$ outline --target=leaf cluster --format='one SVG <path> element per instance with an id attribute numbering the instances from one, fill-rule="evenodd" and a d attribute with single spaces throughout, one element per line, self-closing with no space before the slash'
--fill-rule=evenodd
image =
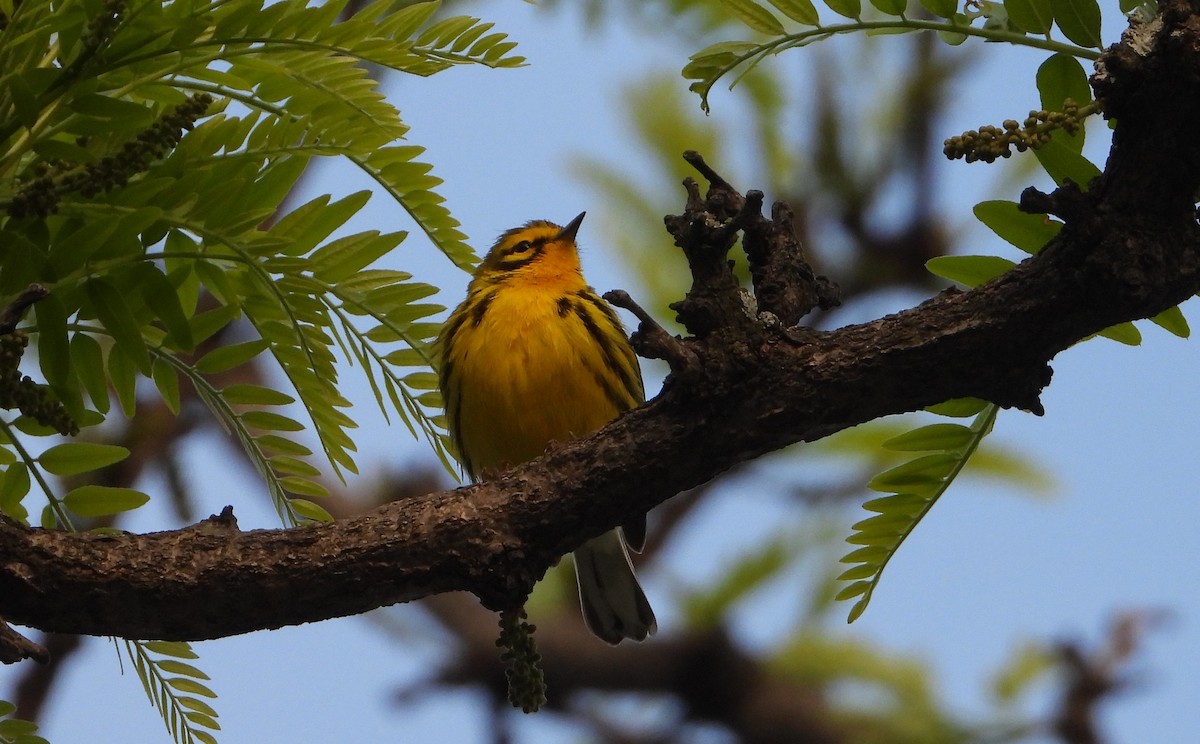
<path id="1" fill-rule="evenodd" d="M 839 35 L 856 33 L 893 34 L 933 31 L 948 44 L 956 45 L 972 37 L 1047 50 L 1085 59 L 1095 59 L 1103 44 L 1101 36 L 1101 13 L 1097 0 L 1010 0 L 1002 3 L 989 0 L 971 0 L 960 10 L 955 0 L 921 0 L 919 9 L 909 7 L 907 0 L 872 0 L 866 9 L 859 0 L 825 0 L 826 9 L 841 18 L 836 23 L 825 22 L 812 0 L 769 0 L 770 8 L 753 0 L 719 0 L 729 13 L 765 40 L 753 41 L 728 40 L 715 43 L 693 54 L 681 74 L 691 82 L 690 89 L 699 95 L 702 109 L 709 111 L 709 95 L 717 80 L 737 71 L 731 87 L 765 58 Z M 1054 38 L 1055 27 L 1067 41 Z"/>
<path id="2" fill-rule="evenodd" d="M 841 559 L 853 565 L 838 577 L 846 583 L 836 598 L 855 601 L 848 615 L 851 622 L 865 611 L 884 569 L 902 544 L 976 453 L 983 438 L 991 431 L 998 411 L 993 404 L 957 402 L 952 401 L 932 410 L 951 416 L 976 415 L 970 427 L 950 423 L 926 425 L 895 437 L 882 445 L 896 451 L 921 451 L 922 456 L 878 474 L 867 487 L 889 495 L 867 501 L 863 507 L 874 515 L 854 524 L 847 542 L 856 548 Z M 1038 253 L 1064 226 L 1046 216 L 1024 213 L 1015 202 L 989 201 L 978 204 L 973 211 L 979 220 L 1008 243 L 1032 255 Z M 1009 259 L 991 255 L 936 257 L 926 264 L 933 274 L 973 288 L 1006 272 L 1016 264 Z M 1190 328 L 1178 305 L 1150 319 L 1156 325 L 1181 338 L 1190 336 Z M 1141 344 L 1141 333 L 1131 321 L 1103 329 L 1098 335 L 1129 345 Z"/>
<path id="3" fill-rule="evenodd" d="M 469 15 L 433 20 L 438 3 L 370 3 L 350 14 L 344 1 L 311 7 L 301 0 L 266 5 L 256 0 L 106 3 L 67 0 L 61 4 L 16 4 L 0 34 L 0 142 L 0 204 L 8 213 L 0 222 L 0 297 L 11 297 L 35 280 L 51 289 L 25 327 L 37 350 L 37 371 L 71 419 L 84 428 L 100 424 L 113 408 L 131 417 L 147 381 L 173 411 L 198 399 L 237 439 L 269 484 L 276 508 L 288 522 L 328 516 L 309 498 L 323 495 L 310 449 L 294 435 L 309 426 L 335 472 L 355 471 L 348 402 L 338 393 L 339 358 L 359 365 L 386 414 L 396 415 L 447 459 L 429 348 L 437 327 L 427 319 L 442 308 L 421 301 L 437 291 L 401 271 L 368 268 L 407 238 L 408 231 L 345 233 L 344 225 L 367 203 L 367 193 L 318 198 L 282 216 L 277 210 L 313 158 L 344 158 L 381 186 L 426 237 L 457 266 L 470 267 L 475 257 L 435 189 L 439 185 L 418 146 L 402 142 L 408 130 L 369 74 L 367 64 L 424 77 L 463 63 L 505 68 L 523 63 L 503 33 Z M 24 415 L 0 423 L 8 465 L 3 488 L 5 513 L 24 519 L 23 491 L 36 482 L 49 501 L 41 523 L 68 527 L 71 514 L 90 517 L 138 505 L 128 494 L 59 496 L 45 476 L 53 474 L 19 438 L 44 433 Z M 288 379 L 294 395 L 254 385 L 224 384 L 230 371 L 261 353 L 271 354 Z M 58 451 L 88 463 L 82 448 Z"/>
<path id="4" fill-rule="evenodd" d="M 947 490 L 994 424 L 999 407 L 984 400 L 950 401 L 932 411 L 952 416 L 975 416 L 970 426 L 953 423 L 934 423 L 906 432 L 883 443 L 884 448 L 901 452 L 920 452 L 920 456 L 889 469 L 873 478 L 867 488 L 887 495 L 866 502 L 863 507 L 874 515 L 855 524 L 846 542 L 858 547 L 841 559 L 843 563 L 854 564 L 837 578 L 848 583 L 835 597 L 840 600 L 856 599 L 849 613 L 851 623 L 864 612 L 888 562 L 923 517 Z"/>
<path id="5" fill-rule="evenodd" d="M 45 738 L 37 734 L 38 727 L 36 723 L 21 719 L 11 717 L 12 713 L 16 711 L 16 706 L 5 700 L 0 700 L 0 744 L 49 744 Z"/>
<path id="6" fill-rule="evenodd" d="M 48 289 L 19 327 L 37 354 L 6 353 L 6 375 L 17 382 L 0 422 L 0 512 L 47 528 L 74 529 L 140 506 L 150 498 L 139 490 L 96 483 L 97 472 L 129 457 L 128 449 L 94 442 L 44 440 L 57 432 L 27 399 L 29 390 L 45 395 L 84 436 L 113 416 L 133 417 L 151 394 L 176 414 L 207 412 L 237 441 L 268 487 L 274 506 L 286 524 L 331 518 L 323 507 L 318 453 L 337 475 L 357 471 L 350 404 L 338 389 L 347 363 L 366 378 L 385 417 L 395 416 L 450 463 L 431 347 L 439 326 L 429 319 L 444 308 L 425 300 L 438 291 L 404 271 L 375 267 L 415 231 L 456 266 L 469 269 L 477 259 L 437 191 L 440 184 L 394 105 L 379 91 L 380 68 L 422 78 L 463 64 L 499 68 L 523 65 L 508 37 L 477 17 L 438 15 L 439 2 L 308 3 L 304 0 L 64 0 L 0 4 L 0 307 L 34 283 Z M 176 741 L 212 742 L 218 727 L 203 673 L 179 659 L 193 658 L 185 645 L 126 642 L 126 653 Z M 369 200 L 366 190 L 284 209 L 301 173 L 317 158 L 337 158 L 355 167 L 395 205 L 411 229 L 351 231 L 347 225 Z M 238 368 L 254 359 L 270 359 L 287 381 L 284 390 L 246 381 Z M 30 496 L 37 491 L 46 501 L 39 520 Z"/>
<path id="7" fill-rule="evenodd" d="M 209 680 L 208 675 L 189 662 L 198 658 L 188 643 L 180 642 L 157 641 L 143 642 L 122 640 L 119 646 L 134 668 L 147 696 L 159 712 L 173 739 L 182 744 L 216 744 L 217 740 L 211 732 L 220 730 L 217 711 L 201 698 L 216 699 L 216 694 L 203 682 Z"/>

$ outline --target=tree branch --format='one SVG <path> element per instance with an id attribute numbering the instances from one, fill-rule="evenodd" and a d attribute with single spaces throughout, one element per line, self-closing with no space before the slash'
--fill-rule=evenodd
<path id="1" fill-rule="evenodd" d="M 203 639 L 341 616 L 448 591 L 470 591 L 492 610 L 516 605 L 552 562 L 584 541 L 744 461 L 793 443 L 813 440 L 882 416 L 916 410 L 951 398 L 974 396 L 1040 413 L 1039 393 L 1050 380 L 1049 360 L 1067 347 L 1115 323 L 1153 316 L 1200 291 L 1200 236 L 1193 204 L 1200 175 L 1200 18 L 1188 0 L 1164 0 L 1157 21 L 1103 54 L 1094 83 L 1118 122 L 1105 175 L 1086 192 L 1068 186 L 1026 204 L 1052 205 L 1067 221 L 1060 233 L 1041 253 L 972 292 L 946 291 L 911 310 L 822 334 L 755 313 L 729 272 L 730 219 L 761 247 L 763 264 L 790 266 L 792 287 L 778 297 L 822 297 L 819 279 L 804 273 L 800 253 L 776 262 L 766 220 L 716 174 L 705 199 L 691 183 L 685 213 L 666 221 L 693 268 L 694 288 L 677 308 L 693 337 L 681 340 L 687 372 L 670 376 L 660 396 L 585 439 L 552 446 L 544 456 L 482 484 L 405 499 L 357 517 L 291 530 L 241 532 L 228 512 L 183 530 L 150 534 L 71 534 L 30 528 L 0 518 L 0 615 L 13 622 L 50 631 L 145 638 Z"/>
<path id="2" fill-rule="evenodd" d="M 14 331 L 29 307 L 49 294 L 48 290 L 44 285 L 33 283 L 20 293 L 6 306 L 0 309 L 0 335 L 10 334 Z"/>

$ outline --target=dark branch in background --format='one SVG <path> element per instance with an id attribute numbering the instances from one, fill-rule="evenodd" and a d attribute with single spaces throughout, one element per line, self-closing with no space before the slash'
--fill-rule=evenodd
<path id="1" fill-rule="evenodd" d="M 1105 178 L 1085 194 L 1054 193 L 1073 214 L 1052 244 L 1003 276 L 969 293 L 948 291 L 906 312 L 826 333 L 766 322 L 748 310 L 725 258 L 735 238 L 728 221 L 732 215 L 753 240 L 772 245 L 755 211 L 737 203 L 738 194 L 718 181 L 703 199 L 693 184 L 684 213 L 667 221 L 693 268 L 695 286 L 677 309 L 693 336 L 680 341 L 700 362 L 686 379 L 671 377 L 659 397 L 585 439 L 557 446 L 542 457 L 486 483 L 414 497 L 347 520 L 293 530 L 243 532 L 219 519 L 185 529 L 145 535 L 63 534 L 0 521 L 0 613 L 13 622 L 55 631 L 146 638 L 201 639 L 329 618 L 454 590 L 471 591 L 492 609 L 513 606 L 557 558 L 586 540 L 738 464 L 791 443 L 814 440 L 858 423 L 969 395 L 1038 411 L 1040 390 L 1049 382 L 1049 361 L 1059 352 L 1111 324 L 1161 313 L 1200 290 L 1200 237 L 1190 199 L 1200 184 L 1200 142 L 1193 136 L 1200 119 L 1200 29 L 1184 0 L 1169 0 L 1162 5 L 1162 25 L 1134 51 L 1118 47 L 1103 56 L 1110 70 L 1098 79 L 1120 120 Z M 819 298 L 821 289 L 811 286 L 798 292 Z"/>
<path id="2" fill-rule="evenodd" d="M 838 720 L 818 683 L 806 684 L 782 676 L 734 644 L 722 628 L 700 633 L 677 634 L 640 646 L 606 647 L 589 639 L 585 628 L 572 613 L 561 622 L 539 622 L 537 635 L 547 684 L 560 706 L 581 691 L 632 692 L 673 695 L 681 705 L 680 719 L 720 723 L 736 733 L 744 744 L 780 744 L 799 741 L 820 744 L 853 741 L 854 723 Z M 444 595 L 425 604 L 460 641 L 463 648 L 455 661 L 434 680 L 403 690 L 397 698 L 403 703 L 430 692 L 430 688 L 478 685 L 503 698 L 506 680 L 495 660 L 494 622 L 461 595 Z"/>
<path id="3" fill-rule="evenodd" d="M 1162 620 L 1162 613 L 1142 611 L 1126 611 L 1115 615 L 1107 640 L 1098 648 L 1090 650 L 1077 643 L 1065 642 L 1059 644 L 1057 650 L 1061 668 L 1066 672 L 1067 682 L 1057 711 L 1052 724 L 1053 732 L 1066 744 L 1100 744 L 1104 741 L 1097 727 L 1097 707 L 1126 686 L 1128 681 L 1124 676 L 1126 668 L 1140 646 L 1144 633 Z"/>

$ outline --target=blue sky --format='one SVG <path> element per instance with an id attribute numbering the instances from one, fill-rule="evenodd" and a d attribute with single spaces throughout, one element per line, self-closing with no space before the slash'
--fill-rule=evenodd
<path id="1" fill-rule="evenodd" d="M 1145 344 L 1133 349 L 1100 338 L 1073 348 L 1054 361 L 1054 381 L 1044 395 L 1045 417 L 1005 411 L 997 423 L 994 441 L 1025 454 L 1055 478 L 1050 498 L 1034 498 L 985 479 L 966 479 L 943 499 L 892 563 L 865 617 L 836 631 L 927 660 L 951 706 L 965 712 L 987 710 L 986 678 L 1022 640 L 1099 640 L 1111 613 L 1125 608 L 1166 609 L 1172 619 L 1147 637 L 1130 690 L 1103 715 L 1112 742 L 1181 741 L 1200 733 L 1200 681 L 1193 669 L 1200 652 L 1200 602 L 1186 577 L 1194 569 L 1200 471 L 1193 444 L 1200 440 L 1200 400 L 1191 377 L 1197 360 L 1195 346 L 1144 324 Z M 678 69 L 694 48 L 655 43 L 651 29 L 627 30 L 614 25 L 588 32 L 573 12 L 548 13 L 520 2 L 475 7 L 518 41 L 531 66 L 517 70 L 457 69 L 427 80 L 390 78 L 385 87 L 446 184 L 440 189 L 479 251 L 500 231 L 531 218 L 567 219 L 589 209 L 583 232 L 585 271 L 599 289 L 637 286 L 604 252 L 598 207 L 595 196 L 569 174 L 572 156 L 584 154 L 628 165 L 632 177 L 642 172 L 619 110 L 621 86 L 649 71 Z M 420 680 L 437 654 L 416 611 L 403 607 L 382 611 L 376 619 L 352 618 L 199 644 L 200 666 L 212 676 L 225 742 L 437 741 L 449 744 L 487 742 L 485 709 L 472 693 L 451 694 L 397 709 L 388 698 L 398 685 Z M 63 678 L 43 730 L 54 743 L 169 740 L 131 669 L 121 678 L 112 645 L 95 638 Z M 781 508 L 768 492 L 768 498 L 750 499 L 733 487 L 718 497 L 645 582 L 652 598 L 670 595 L 672 586 L 706 581 L 723 557 L 739 554 L 757 525 L 769 525 Z M 1032 81 L 1039 55 L 989 44 L 955 93 L 955 104 L 940 128 L 947 136 L 988 121 L 1019 116 L 1037 103 Z M 188 471 L 203 484 L 205 513 L 234 502 L 243 528 L 276 524 L 266 496 L 217 465 L 219 449 L 203 445 L 187 455 Z M 958 162 L 939 165 L 945 187 L 939 203 L 958 224 L 968 220 L 970 204 L 985 198 L 1015 199 L 1024 180 L 998 189 L 994 173 Z M 363 465 L 412 462 L 424 456 L 420 443 L 369 415 L 368 392 L 356 389 Z M 388 261 L 444 287 L 443 303 L 457 302 L 467 278 L 414 239 Z M 765 646 L 790 627 L 794 602 L 762 596 L 747 611 L 744 643 Z M 578 732 L 550 720 L 525 720 L 520 727 L 523 742 L 578 741 Z M 356 228 L 410 228 L 384 197 L 376 197 L 356 221 Z M 309 188 L 344 193 L 369 185 L 351 170 L 326 166 Z M 767 61 L 794 76 L 798 97 L 809 93 L 804 49 Z M 972 252 L 1014 253 L 979 227 L 966 234 Z M 735 97 L 719 93 L 713 100 L 713 126 L 736 122 Z M 147 531 L 167 527 L 164 513 L 147 509 L 130 528 Z M 401 623 L 415 643 L 400 645 L 377 627 L 382 620 Z M 669 635 L 674 609 L 662 603 L 660 628 Z M 5 669 L 0 697 L 15 674 Z M 744 534 L 728 529 L 730 522 L 746 525 Z M 1196 321 L 1195 301 L 1184 310 Z"/>

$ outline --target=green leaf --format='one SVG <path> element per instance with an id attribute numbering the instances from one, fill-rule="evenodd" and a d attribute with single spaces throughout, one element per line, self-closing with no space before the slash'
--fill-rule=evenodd
<path id="1" fill-rule="evenodd" d="M 324 486 L 317 482 L 304 477 L 296 476 L 288 476 L 280 479 L 280 483 L 284 490 L 290 493 L 302 496 L 309 496 L 315 498 L 326 498 L 330 495 L 328 490 Z"/>
<path id="2" fill-rule="evenodd" d="M 313 477 L 320 477 L 320 470 L 306 461 L 297 459 L 286 455 L 277 455 L 270 458 L 271 469 L 277 473 Z"/>
<path id="3" fill-rule="evenodd" d="M 1065 111 L 1065 100 L 1070 99 L 1076 104 L 1081 106 L 1091 101 L 1091 90 L 1088 84 L 1087 75 L 1079 61 L 1070 55 L 1059 53 L 1048 58 L 1039 68 L 1037 74 L 1037 85 L 1040 93 L 1042 108 L 1049 111 Z M 1081 153 L 1085 142 L 1086 129 L 1080 127 L 1073 135 L 1061 130 L 1052 133 L 1052 141 L 1077 153 Z"/>
<path id="4" fill-rule="evenodd" d="M 958 0 L 921 0 L 921 5 L 932 14 L 938 17 L 948 19 L 953 19 L 958 9 Z"/>
<path id="5" fill-rule="evenodd" d="M 70 342 L 70 356 L 78 379 L 86 390 L 93 406 L 101 413 L 107 413 L 110 408 L 110 398 L 106 379 L 102 348 L 95 338 L 85 333 L 75 333 Z"/>
<path id="6" fill-rule="evenodd" d="M 774 7 L 789 18 L 804 25 L 819 26 L 819 15 L 811 0 L 768 0 Z"/>
<path id="7" fill-rule="evenodd" d="M 72 490 L 64 496 L 63 501 L 69 510 L 82 517 L 101 517 L 136 509 L 148 502 L 150 498 L 145 494 L 130 488 L 122 488 L 94 485 L 85 485 Z"/>
<path id="8" fill-rule="evenodd" d="M 364 190 L 349 195 L 333 202 L 329 195 L 323 195 L 291 211 L 272 228 L 272 234 L 286 238 L 289 244 L 286 253 L 293 256 L 306 254 L 359 211 L 371 197 L 371 191 Z"/>
<path id="9" fill-rule="evenodd" d="M 883 514 L 916 514 L 925 508 L 930 500 L 929 495 L 905 493 L 897 493 L 869 500 L 863 504 L 865 510 Z M 849 555 L 842 562 L 856 562 L 869 560 L 866 558 L 858 558 L 848 561 Z"/>
<path id="10" fill-rule="evenodd" d="M 211 678 L 206 673 L 194 666 L 183 662 L 172 659 L 155 660 L 155 665 L 164 672 L 183 675 L 204 680 L 208 680 Z"/>
<path id="11" fill-rule="evenodd" d="M 297 514 L 305 519 L 317 522 L 331 522 L 335 520 L 324 508 L 306 499 L 290 498 L 288 502 L 290 506 Z"/>
<path id="12" fill-rule="evenodd" d="M 1015 262 L 996 256 L 940 256 L 929 260 L 925 267 L 934 275 L 960 283 L 968 287 L 973 288 L 1006 272 L 1015 266 Z"/>
<path id="13" fill-rule="evenodd" d="M 867 564 L 860 564 L 847 569 L 836 577 L 836 581 L 855 581 L 871 577 L 875 572 L 874 566 Z"/>
<path id="14" fill-rule="evenodd" d="M 857 20 L 861 15 L 861 0 L 825 0 L 827 6 L 836 13 L 853 20 Z"/>
<path id="15" fill-rule="evenodd" d="M 220 392 L 225 401 L 232 405 L 258 405 L 273 406 L 288 405 L 295 402 L 295 398 L 281 391 L 259 385 L 239 383 L 225 387 Z"/>
<path id="16" fill-rule="evenodd" d="M 120 120 L 123 124 L 127 123 L 131 129 L 143 128 L 152 124 L 155 118 L 151 109 L 144 105 L 122 99 L 96 94 L 86 94 L 75 96 L 71 101 L 70 106 L 76 112 L 91 117 Z"/>
<path id="17" fill-rule="evenodd" d="M 44 470 L 55 475 L 66 476 L 93 471 L 120 462 L 129 456 L 129 450 L 120 446 L 86 442 L 68 442 L 53 446 L 43 452 L 37 459 Z"/>
<path id="18" fill-rule="evenodd" d="M 195 363 L 196 370 L 204 374 L 215 374 L 227 371 L 247 362 L 269 347 L 269 342 L 264 339 L 253 340 L 228 346 L 219 347 L 210 352 Z"/>
<path id="19" fill-rule="evenodd" d="M 191 318 L 189 323 L 191 327 L 193 340 L 197 343 L 203 342 L 225 327 L 233 320 L 240 316 L 240 310 L 237 306 L 222 305 L 212 310 L 200 313 Z"/>
<path id="20" fill-rule="evenodd" d="M 751 0 L 720 0 L 721 4 L 725 6 L 731 13 L 751 29 L 769 35 L 780 36 L 785 34 L 785 30 L 779 20 L 769 11 Z"/>
<path id="21" fill-rule="evenodd" d="M 1055 20 L 1063 34 L 1071 41 L 1085 47 L 1103 48 L 1101 33 L 1101 10 L 1096 0 L 1050 0 L 1050 4 Z"/>
<path id="22" fill-rule="evenodd" d="M 966 34 L 942 30 L 938 30 L 937 35 L 942 42 L 950 46 L 961 46 L 968 38 Z M 963 26 L 970 25 L 969 19 L 960 13 L 956 13 L 951 21 L 954 25 Z"/>
<path id="23" fill-rule="evenodd" d="M 41 107 L 38 103 L 37 96 L 28 84 L 25 74 L 14 74 L 4 79 L 12 100 L 13 107 L 22 125 L 28 129 L 32 129 L 38 121 L 41 111 Z"/>
<path id="24" fill-rule="evenodd" d="M 399 232 L 385 235 L 371 234 L 362 234 L 348 237 L 330 242 L 313 253 L 310 258 L 310 266 L 314 276 L 324 282 L 335 284 L 358 273 L 392 250 L 403 241 L 407 233 Z"/>
<path id="25" fill-rule="evenodd" d="M 248 411 L 240 416 L 247 427 L 271 431 L 285 431 L 292 432 L 304 430 L 304 425 L 284 415 L 268 411 Z"/>
<path id="26" fill-rule="evenodd" d="M 1021 211 L 1017 203 L 1008 201 L 984 201 L 974 207 L 975 216 L 1000 237 L 1019 249 L 1031 254 L 1037 254 L 1062 229 L 1062 223 L 1040 214 L 1032 214 Z"/>
<path id="27" fill-rule="evenodd" d="M 70 142 L 57 139 L 45 139 L 33 143 L 32 148 L 43 160 L 60 160 L 73 163 L 84 164 L 92 163 L 97 159 L 96 155 L 87 149 Z"/>
<path id="28" fill-rule="evenodd" d="M 224 305 L 238 305 L 239 295 L 232 285 L 227 271 L 218 264 L 208 261 L 197 261 L 194 268 L 205 288 Z"/>
<path id="29" fill-rule="evenodd" d="M 928 487 L 936 487 L 942 484 L 946 476 L 959 458 L 955 453 L 939 452 L 934 454 L 926 455 L 894 467 L 874 477 L 866 486 L 872 490 L 888 492 L 893 491 L 908 493 L 918 492 Z"/>
<path id="30" fill-rule="evenodd" d="M 218 712 L 206 703 L 196 698 L 184 697 L 179 697 L 177 700 L 181 706 L 212 717 L 216 717 Z"/>
<path id="31" fill-rule="evenodd" d="M 1053 11 L 1048 0 L 1004 0 L 1003 4 L 1009 18 L 1022 29 L 1028 33 L 1043 35 L 1049 33 L 1053 19 Z"/>
<path id="32" fill-rule="evenodd" d="M 978 398 L 956 398 L 925 408 L 928 412 L 943 416 L 961 418 L 974 416 L 982 411 L 990 404 L 986 401 Z"/>
<path id="33" fill-rule="evenodd" d="M 217 698 L 216 694 L 206 686 L 190 678 L 176 677 L 166 679 L 167 684 L 177 690 L 194 695 L 211 698 Z"/>
<path id="34" fill-rule="evenodd" d="M 302 444 L 286 438 L 271 434 L 265 434 L 255 438 L 254 440 L 263 451 L 269 454 L 274 453 L 304 457 L 313 455 L 312 450 Z"/>
<path id="35" fill-rule="evenodd" d="M 909 431 L 885 441 L 881 446 L 894 451 L 923 451 L 957 449 L 969 443 L 974 434 L 968 427 L 952 423 L 936 423 Z"/>
<path id="36" fill-rule="evenodd" d="M 155 266 L 148 264 L 141 264 L 139 269 L 134 275 L 142 297 L 147 306 L 159 319 L 168 332 L 170 340 L 174 347 L 184 351 L 192 351 L 195 347 L 190 321 L 181 304 L 178 292 L 169 279 Z"/>
<path id="37" fill-rule="evenodd" d="M 157 655 L 168 656 L 183 659 L 195 659 L 199 658 L 187 642 L 177 641 L 145 641 L 140 644 L 149 652 Z"/>
<path id="38" fill-rule="evenodd" d="M 842 601 L 862 595 L 870 588 L 870 582 L 866 581 L 857 581 L 845 587 L 835 595 L 835 600 Z"/>
<path id="39" fill-rule="evenodd" d="M 1188 323 L 1179 306 L 1175 306 L 1157 315 L 1150 318 L 1152 322 L 1176 336 L 1185 339 L 1190 336 L 1190 329 Z"/>
<path id="40" fill-rule="evenodd" d="M 67 315 L 63 303 L 52 293 L 35 304 L 33 309 L 37 322 L 37 345 L 39 366 L 47 382 L 58 389 L 67 385 L 71 375 L 71 361 L 67 325 Z"/>
<path id="41" fill-rule="evenodd" d="M 38 727 L 35 723 L 21 719 L 8 718 L 4 720 L 0 721 L 0 737 L 7 741 L 15 742 L 36 732 Z"/>
<path id="42" fill-rule="evenodd" d="M 111 282 L 101 278 L 92 278 L 85 285 L 94 313 L 106 329 L 113 337 L 116 344 L 129 358 L 143 375 L 148 377 L 151 372 L 151 360 L 139 325 L 119 290 Z"/>
<path id="43" fill-rule="evenodd" d="M 195 712 L 187 712 L 185 716 L 187 720 L 195 724 L 219 731 L 221 728 L 214 718 L 204 714 Z"/>
<path id="44" fill-rule="evenodd" d="M 1063 102 L 1069 98 L 1081 106 L 1091 101 L 1091 89 L 1088 83 L 1088 76 L 1079 60 L 1072 56 L 1062 53 L 1056 53 L 1048 58 L 1040 65 L 1036 75 L 1037 85 L 1040 95 L 1042 108 L 1048 111 L 1064 111 Z"/>
<path id="45" fill-rule="evenodd" d="M 136 405 L 137 371 L 129 356 L 120 348 L 114 346 L 108 350 L 108 374 L 124 415 L 129 418 L 133 417 L 136 411 Z"/>
<path id="46" fill-rule="evenodd" d="M 1056 184 L 1061 185 L 1068 179 L 1085 191 L 1092 180 L 1101 174 L 1101 170 L 1076 150 L 1074 144 L 1066 144 L 1072 138 L 1063 131 L 1059 130 L 1053 133 L 1051 140 L 1033 151 L 1045 171 L 1053 178 Z"/>
<path id="47" fill-rule="evenodd" d="M 156 358 L 153 363 L 151 376 L 165 404 L 173 414 L 178 415 L 181 408 L 181 403 L 178 374 L 173 366 L 162 358 Z"/>
<path id="48" fill-rule="evenodd" d="M 886 15 L 895 16 L 903 16 L 907 6 L 907 0 L 870 0 L 871 4 L 878 10 Z M 907 29 L 895 29 L 896 32 L 902 33 L 907 32 Z"/>
<path id="49" fill-rule="evenodd" d="M 1109 327 L 1099 332 L 1097 335 L 1110 339 L 1129 346 L 1137 346 L 1141 344 L 1142 340 L 1142 336 L 1140 332 L 1132 322 L 1124 322 Z"/>
<path id="50" fill-rule="evenodd" d="M 10 464 L 5 470 L 3 476 L 0 480 L 0 512 L 24 523 L 28 523 L 28 511 L 21 502 L 28 493 L 31 483 L 28 469 L 24 462 Z"/>

